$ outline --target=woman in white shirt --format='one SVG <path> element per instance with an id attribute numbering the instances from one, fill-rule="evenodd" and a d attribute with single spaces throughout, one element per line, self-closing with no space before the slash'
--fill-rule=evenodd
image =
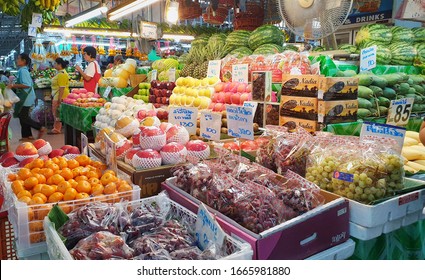
<path id="1" fill-rule="evenodd" d="M 98 82 L 101 77 L 101 70 L 99 65 L 96 59 L 96 49 L 91 46 L 86 46 L 83 51 L 83 56 L 88 64 L 84 72 L 78 64 L 75 68 L 82 76 L 84 80 L 84 88 L 89 92 L 97 93 L 98 86 Z"/>

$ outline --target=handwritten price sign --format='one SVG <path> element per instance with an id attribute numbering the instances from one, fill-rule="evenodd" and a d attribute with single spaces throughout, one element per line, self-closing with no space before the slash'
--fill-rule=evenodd
<path id="1" fill-rule="evenodd" d="M 232 66 L 232 81 L 235 82 L 244 83 L 248 83 L 248 64 L 237 64 Z"/>
<path id="2" fill-rule="evenodd" d="M 28 27 L 28 36 L 32 37 L 36 37 L 37 35 L 37 27 L 31 24 Z"/>
<path id="3" fill-rule="evenodd" d="M 186 128 L 191 136 L 196 134 L 197 124 L 197 120 L 198 112 L 197 108 L 193 107 L 172 107 L 171 109 L 170 107 L 169 118 L 169 122 L 173 124 L 177 124 L 182 126 Z"/>
<path id="4" fill-rule="evenodd" d="M 387 124 L 398 126 L 406 126 L 408 123 L 411 113 L 413 107 L 414 99 L 415 98 L 405 98 L 397 100 L 392 100 L 390 105 L 389 112 L 387 119 Z"/>
<path id="5" fill-rule="evenodd" d="M 195 234 L 199 247 L 203 250 L 216 243 L 217 248 L 221 248 L 224 241 L 225 234 L 223 230 L 222 230 L 220 226 L 214 218 L 208 211 L 202 202 L 199 208 L 197 218 L 195 226 Z"/>
<path id="6" fill-rule="evenodd" d="M 215 77 L 220 78 L 221 64 L 221 60 L 210 60 L 208 66 L 207 77 L 210 78 Z"/>
<path id="7" fill-rule="evenodd" d="M 360 71 L 366 71 L 372 69 L 376 67 L 376 51 L 377 47 L 376 46 L 372 46 L 361 50 L 360 55 Z"/>
<path id="8" fill-rule="evenodd" d="M 32 16 L 32 21 L 31 25 L 35 26 L 36 27 L 41 27 L 43 22 L 42 14 L 38 13 L 33 13 Z"/>
<path id="9" fill-rule="evenodd" d="M 143 22 L 141 22 L 141 37 L 147 39 L 157 39 L 157 25 L 153 23 Z"/>
<path id="10" fill-rule="evenodd" d="M 227 105 L 226 108 L 228 127 L 228 135 L 232 137 L 248 139 L 249 140 L 254 140 L 253 123 L 253 108 L 249 107 L 229 105 Z"/>
<path id="11" fill-rule="evenodd" d="M 168 70 L 169 78 L 169 82 L 175 82 L 176 78 L 176 69 L 174 68 L 172 68 Z"/>
<path id="12" fill-rule="evenodd" d="M 200 128 L 200 136 L 206 139 L 211 140 L 219 141 L 220 140 L 221 128 L 221 122 L 222 114 L 218 113 L 214 113 L 206 111 L 202 111 L 201 113 Z"/>

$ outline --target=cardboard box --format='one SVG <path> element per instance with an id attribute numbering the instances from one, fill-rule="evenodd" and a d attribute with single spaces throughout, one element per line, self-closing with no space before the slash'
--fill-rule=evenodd
<path id="1" fill-rule="evenodd" d="M 284 116 L 280 116 L 280 120 L 279 125 L 287 127 L 290 130 L 292 130 L 299 126 L 310 132 L 315 132 L 319 130 L 320 130 L 318 121 L 302 119 Z"/>
<path id="2" fill-rule="evenodd" d="M 328 101 L 318 100 L 318 122 L 325 124 L 330 124 L 350 122 L 356 122 L 357 120 L 358 103 L 357 98 L 353 100 L 348 100 Z"/>
<path id="3" fill-rule="evenodd" d="M 317 98 L 306 97 L 286 96 L 282 96 L 280 104 L 280 116 L 284 116 L 302 119 L 313 120 L 317 121 L 318 115 L 318 102 Z"/>
<path id="4" fill-rule="evenodd" d="M 312 97 L 317 97 L 319 89 L 320 81 L 321 76 L 317 75 L 294 75 L 282 74 L 282 82 L 281 99 L 284 95 L 289 96 Z"/>
<path id="5" fill-rule="evenodd" d="M 369 240 L 377 237 L 384 233 L 388 233 L 408 225 L 425 218 L 423 211 L 425 206 L 425 189 L 421 189 L 402 195 L 397 196 L 375 205 L 368 205 L 357 202 L 353 200 L 349 200 L 350 214 L 350 232 L 353 237 L 363 240 Z"/>
<path id="6" fill-rule="evenodd" d="M 323 100 L 327 101 L 334 100 L 352 100 L 357 99 L 358 91 L 358 78 L 344 77 L 321 77 L 320 82 L 319 88 L 318 95 L 319 100 Z"/>
<path id="7" fill-rule="evenodd" d="M 325 204 L 297 217 L 272 228 L 259 234 L 253 233 L 217 211 L 207 206 L 209 210 L 216 218 L 218 222 L 224 231 L 232 236 L 237 237 L 249 243 L 254 251 L 253 259 L 265 260 L 268 259 L 304 259 L 329 248 L 343 243 L 348 240 L 349 236 L 348 211 L 348 201 L 333 194 L 321 191 L 325 198 Z M 161 187 L 168 192 L 170 198 L 193 212 L 197 213 L 200 201 L 178 188 L 174 186 L 174 178 L 169 178 Z"/>

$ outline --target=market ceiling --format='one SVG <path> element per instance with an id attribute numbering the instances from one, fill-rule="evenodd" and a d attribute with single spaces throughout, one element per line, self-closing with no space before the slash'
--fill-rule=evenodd
<path id="1" fill-rule="evenodd" d="M 15 49 L 19 52 L 19 45 L 22 39 L 27 38 L 27 33 L 22 31 L 20 23 L 20 18 L 6 15 L 0 11 L 0 56 L 8 55 L 11 50 Z"/>

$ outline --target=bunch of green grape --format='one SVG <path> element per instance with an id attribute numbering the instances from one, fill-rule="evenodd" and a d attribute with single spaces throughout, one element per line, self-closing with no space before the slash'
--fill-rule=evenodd
<path id="1" fill-rule="evenodd" d="M 381 154 L 381 159 L 385 164 L 387 176 L 386 175 L 387 193 L 389 195 L 393 195 L 395 191 L 401 190 L 403 187 L 403 182 L 404 172 L 403 161 L 401 157 L 397 155 L 386 153 Z"/>

